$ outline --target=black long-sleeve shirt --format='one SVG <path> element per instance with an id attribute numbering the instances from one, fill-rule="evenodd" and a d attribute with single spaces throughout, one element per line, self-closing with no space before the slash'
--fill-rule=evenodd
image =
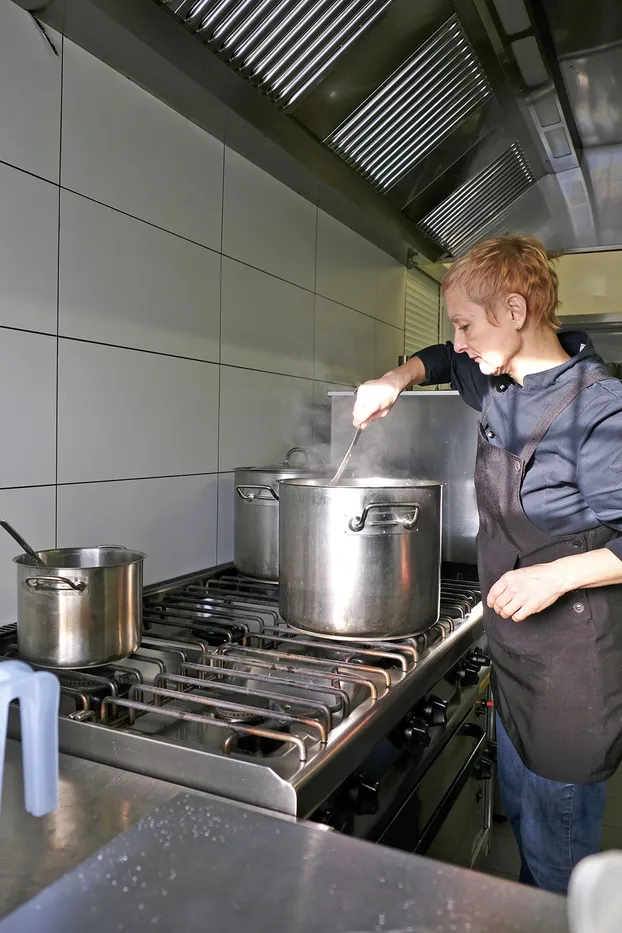
<path id="1" fill-rule="evenodd" d="M 523 507 L 528 518 L 540 529 L 555 536 L 581 533 L 602 524 L 622 532 L 622 382 L 612 377 L 582 391 L 574 403 L 557 418 L 539 445 L 524 478 L 521 492 Z M 424 364 L 427 384 L 450 384 L 471 407 L 480 411 L 487 406 L 486 417 L 489 443 L 519 454 L 545 410 L 585 372 L 602 367 L 603 363 L 586 334 L 579 332 L 566 332 L 559 335 L 560 342 L 571 359 L 557 367 L 527 376 L 522 387 L 507 376 L 485 376 L 467 354 L 456 353 L 451 343 L 426 348 L 416 354 Z M 622 560 L 622 540 L 620 536 L 607 546 Z"/>

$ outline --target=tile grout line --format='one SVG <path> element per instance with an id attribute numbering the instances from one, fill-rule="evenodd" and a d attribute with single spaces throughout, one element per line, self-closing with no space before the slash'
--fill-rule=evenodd
<path id="1" fill-rule="evenodd" d="M 58 179 L 57 224 L 56 303 L 56 375 L 55 398 L 55 473 L 54 496 L 54 546 L 58 549 L 59 533 L 58 494 L 59 460 L 59 423 L 60 401 L 60 281 L 61 245 L 61 192 L 63 141 L 63 108 L 64 86 L 65 48 L 65 37 L 63 32 L 61 40 L 60 98 L 59 115 L 59 156 Z"/>
<path id="2" fill-rule="evenodd" d="M 312 367 L 313 380 L 316 381 L 316 331 L 317 309 L 317 276 L 318 254 L 319 224 L 319 209 L 316 205 L 315 240 L 314 272 L 313 307 L 313 328 Z"/>
<path id="3" fill-rule="evenodd" d="M 316 401 L 315 397 L 316 389 L 316 341 L 317 319 L 317 295 L 316 291 L 317 287 L 319 223 L 319 208 L 316 204 L 315 229 L 314 269 L 313 288 L 313 310 L 312 333 L 312 373 L 313 377 L 312 398 L 312 404 L 311 409 L 313 413 L 313 419 L 311 429 L 311 443 L 314 445 L 318 443 L 316 427 Z"/>
<path id="4" fill-rule="evenodd" d="M 216 464 L 218 469 L 216 484 L 216 533 L 215 537 L 216 563 L 219 563 L 219 534 L 221 487 L 219 479 L 220 469 L 221 420 L 222 398 L 222 335 L 223 305 L 222 301 L 223 287 L 223 260 L 224 226 L 227 146 L 223 143 L 222 187 L 221 195 L 220 270 L 219 297 L 219 360 L 218 383 L 217 430 L 217 451 Z M 225 141 L 226 139 L 226 126 L 225 128 Z"/>
<path id="5" fill-rule="evenodd" d="M 301 376 L 293 374 L 242 366 L 237 364 L 221 363 L 215 360 L 206 360 L 179 356 L 156 351 L 86 340 L 82 338 L 65 337 L 61 336 L 60 339 L 78 343 L 145 354 L 187 362 L 223 367 L 229 369 L 268 375 L 301 381 L 310 382 L 314 381 L 313 377 Z M 341 385 L 348 388 L 346 384 L 325 379 L 317 380 L 329 384 Z M 0 324 L 0 329 L 19 330 L 23 333 L 29 333 L 38 334 L 38 332 L 21 330 L 16 328 L 4 328 Z M 50 335 L 41 334 L 45 337 Z"/>
<path id="6" fill-rule="evenodd" d="M 193 363 L 204 364 L 210 366 L 223 366 L 227 368 L 258 373 L 302 381 L 313 382 L 313 377 L 243 366 L 238 364 L 225 363 L 212 359 L 203 359 L 178 355 L 160 351 L 109 343 L 81 338 L 55 334 L 50 332 L 40 331 L 0 324 L 0 332 L 5 330 L 17 333 L 56 338 L 60 341 L 64 340 L 69 342 L 98 347 L 104 347 L 153 356 Z M 331 380 L 319 380 L 329 382 Z"/>
<path id="7" fill-rule="evenodd" d="M 214 476 L 218 476 L 218 470 L 212 470 L 212 471 L 169 474 L 161 474 L 138 476 L 121 477 L 98 479 L 62 481 L 57 484 L 59 489 L 71 486 L 102 485 L 105 484 L 138 482 L 156 480 Z M 5 487 L 17 489 L 26 487 Z M 54 484 L 46 484 L 51 486 Z"/>

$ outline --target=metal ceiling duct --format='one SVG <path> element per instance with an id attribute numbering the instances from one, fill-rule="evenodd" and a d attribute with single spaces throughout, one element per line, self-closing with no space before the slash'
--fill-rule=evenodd
<path id="1" fill-rule="evenodd" d="M 419 221 L 419 226 L 448 253 L 455 256 L 463 252 L 491 223 L 503 211 L 536 181 L 532 171 L 519 145 L 514 142 L 501 156 L 456 190 L 433 210 Z"/>
<path id="2" fill-rule="evenodd" d="M 157 0 L 213 51 L 281 107 L 285 109 L 292 107 L 319 82 L 324 74 L 371 25 L 394 0 Z"/>
<path id="3" fill-rule="evenodd" d="M 422 159 L 453 132 L 470 114 L 492 95 L 492 90 L 477 58 L 456 16 L 452 16 L 433 36 L 410 56 L 376 91 L 324 141 L 381 191 L 389 190 Z"/>

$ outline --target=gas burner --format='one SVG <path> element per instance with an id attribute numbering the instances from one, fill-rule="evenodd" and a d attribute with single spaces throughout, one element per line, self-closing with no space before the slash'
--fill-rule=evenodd
<path id="1" fill-rule="evenodd" d="M 222 744 L 222 752 L 232 755 L 239 754 L 256 758 L 267 757 L 283 750 L 285 744 L 276 737 L 279 733 L 288 734 L 291 730 L 291 723 L 274 718 L 275 714 L 282 713 L 300 715 L 300 711 L 283 704 L 270 701 L 266 705 L 265 711 L 261 708 L 254 714 L 240 710 L 217 708 L 213 711 L 213 718 L 229 723 L 233 726 L 244 727 L 244 731 L 233 731 L 226 735 Z"/>
<path id="2" fill-rule="evenodd" d="M 268 717 L 264 715 L 246 713 L 241 711 L 217 708 L 213 712 L 214 718 L 233 724 L 242 725 L 260 725 L 266 723 Z"/>

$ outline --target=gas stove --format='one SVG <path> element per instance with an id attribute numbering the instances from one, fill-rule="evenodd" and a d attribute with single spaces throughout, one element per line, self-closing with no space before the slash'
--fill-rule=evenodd
<path id="1" fill-rule="evenodd" d="M 448 577 L 442 581 L 441 617 L 426 634 L 397 642 L 355 644 L 301 635 L 283 623 L 278 611 L 278 586 L 242 577 L 228 564 L 146 588 L 144 598 L 145 634 L 139 650 L 125 661 L 88 671 L 57 671 L 61 684 L 60 747 L 63 752 L 300 817 L 312 817 L 326 800 L 348 782 L 376 744 L 397 728 L 408 730 L 414 709 L 443 678 L 453 693 L 478 682 L 488 660 L 475 645 L 482 635 L 480 594 L 476 582 Z M 0 630 L 0 650 L 5 657 L 17 657 L 14 625 Z M 19 718 L 14 708 L 10 717 L 10 736 L 19 738 Z"/>

